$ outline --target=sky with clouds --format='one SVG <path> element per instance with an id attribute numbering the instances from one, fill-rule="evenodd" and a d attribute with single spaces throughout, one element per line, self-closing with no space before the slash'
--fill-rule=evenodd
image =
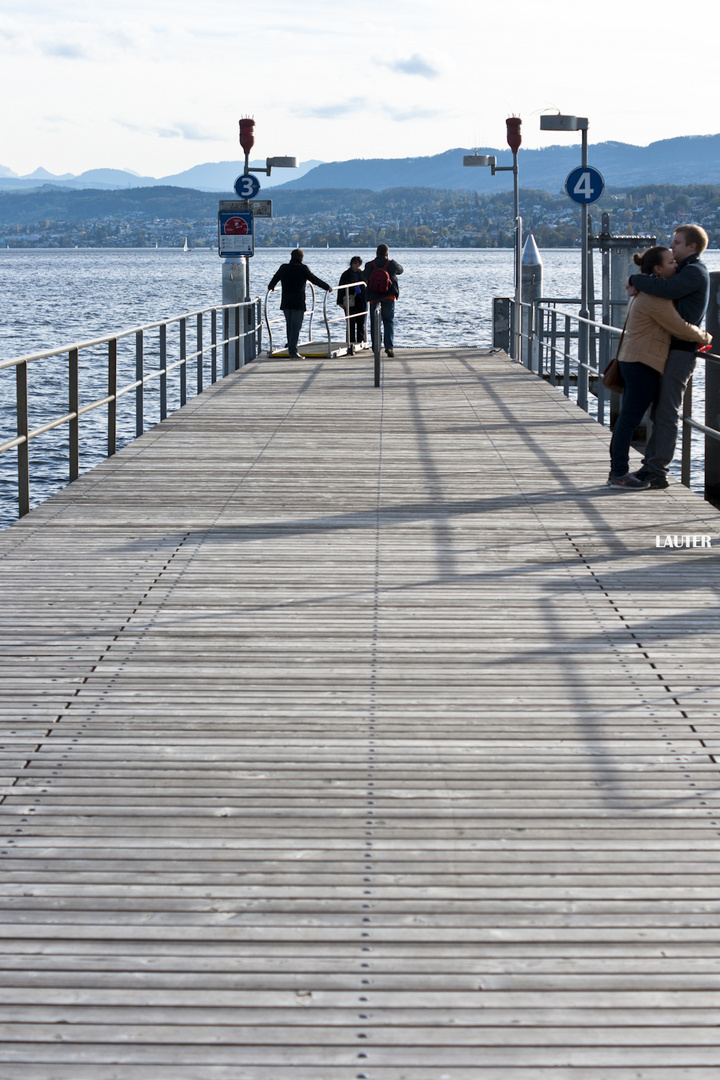
<path id="1" fill-rule="evenodd" d="M 661 138 L 720 132 L 716 103 L 718 78 L 711 54 L 693 70 L 677 43 L 681 37 L 717 40 L 717 0 L 696 0 L 688 27 L 678 9 L 611 0 L 597 6 L 562 0 L 457 0 L 446 7 L 437 0 L 261 0 L 244 3 L 216 0 L 4 0 L 0 28 L 0 75 L 4 105 L 0 119 L 0 164 L 22 175 L 41 166 L 56 174 L 102 167 L 127 168 L 148 176 L 168 175 L 207 161 L 239 159 L 237 119 L 248 114 L 256 119 L 255 157 L 285 155 L 329 161 L 353 158 L 423 156 L 462 146 L 505 146 L 505 117 L 515 114 L 523 118 L 523 145 L 533 148 L 578 137 L 539 132 L 539 114 L 555 110 L 589 117 L 589 142 L 615 140 L 643 145 Z"/>

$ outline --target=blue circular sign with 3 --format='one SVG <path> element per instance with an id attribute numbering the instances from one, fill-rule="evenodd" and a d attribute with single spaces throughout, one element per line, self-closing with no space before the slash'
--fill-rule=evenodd
<path id="1" fill-rule="evenodd" d="M 252 174 L 243 174 L 237 178 L 234 185 L 234 189 L 239 198 L 244 199 L 251 199 L 256 197 L 260 190 L 261 185 L 258 179 Z"/>
<path id="2" fill-rule="evenodd" d="M 604 180 L 602 174 L 596 169 L 589 166 L 580 166 L 570 172 L 565 183 L 565 190 L 570 199 L 580 204 L 588 204 L 596 202 L 602 195 L 604 188 Z"/>

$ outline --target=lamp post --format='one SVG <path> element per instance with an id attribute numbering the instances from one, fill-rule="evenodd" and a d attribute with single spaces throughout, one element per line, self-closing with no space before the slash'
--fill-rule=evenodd
<path id="1" fill-rule="evenodd" d="M 571 115 L 553 114 L 540 116 L 540 130 L 563 131 L 580 131 L 582 140 L 581 147 L 581 166 L 584 170 L 588 165 L 588 145 L 587 141 L 588 119 Z M 588 393 L 589 333 L 589 328 L 586 322 L 580 322 L 578 332 L 578 405 L 587 411 Z M 581 301 L 580 319 L 589 319 L 588 274 L 588 231 L 589 209 L 588 204 L 584 202 L 581 206 Z"/>
<path id="2" fill-rule="evenodd" d="M 238 312 L 243 303 L 245 328 L 242 347 L 239 341 L 233 347 L 234 356 L 230 366 L 235 368 L 239 367 L 240 351 L 244 356 L 244 362 L 254 358 L 254 337 L 250 332 L 256 328 L 254 306 L 250 308 L 250 269 L 249 256 L 240 256 L 223 259 L 223 305 L 236 305 Z M 254 144 L 254 133 L 255 121 L 251 118 L 240 118 L 239 123 L 239 141 L 245 156 L 243 176 L 250 178 L 252 173 L 259 172 L 270 176 L 272 167 L 297 168 L 297 160 L 293 157 L 267 157 L 265 166 L 249 167 L 249 156 Z M 234 209 L 240 209 L 243 213 L 252 212 L 252 199 L 260 189 L 259 182 L 253 177 L 247 181 L 246 190 L 236 187 L 236 192 L 244 201 L 234 204 Z M 232 207 L 232 203 L 221 202 L 220 207 Z M 253 245 L 254 241 L 254 221 L 253 217 Z"/>
<path id="3" fill-rule="evenodd" d="M 513 341 L 513 358 L 519 360 L 521 356 L 522 328 L 522 278 L 521 273 L 522 251 L 522 220 L 519 214 L 519 186 L 518 153 L 522 140 L 520 129 L 522 121 L 519 117 L 508 117 L 506 121 L 506 132 L 507 142 L 513 154 L 513 166 L 497 166 L 497 158 L 493 155 L 463 155 L 463 166 L 479 166 L 490 167 L 492 176 L 501 171 L 511 171 L 513 175 L 513 183 L 514 201 L 513 205 L 514 227 L 514 305 L 515 311 Z"/>

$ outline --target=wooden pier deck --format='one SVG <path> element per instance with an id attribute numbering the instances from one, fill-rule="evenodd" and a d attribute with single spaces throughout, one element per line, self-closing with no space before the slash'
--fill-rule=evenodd
<path id="1" fill-rule="evenodd" d="M 624 493 L 606 489 L 608 434 L 554 389 L 500 355 L 458 350 L 398 352 L 376 391 L 368 358 L 257 362 L 224 381 L 0 535 L 3 596 L 1 714 L 0 1080 L 716 1080 L 720 1073 L 720 641 L 718 512 L 676 483 L 664 492 Z M 657 548 L 666 536 L 710 536 L 713 547 Z"/>

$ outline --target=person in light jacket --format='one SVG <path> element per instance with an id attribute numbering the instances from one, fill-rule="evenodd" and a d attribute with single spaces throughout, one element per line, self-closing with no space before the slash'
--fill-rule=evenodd
<path id="1" fill-rule="evenodd" d="M 681 420 L 683 393 L 696 365 L 696 349 L 694 343 L 684 340 L 678 335 L 673 335 L 664 372 L 657 397 L 653 402 L 650 415 L 652 430 L 645 449 L 642 468 L 638 472 L 639 478 L 648 480 L 651 488 L 667 488 L 669 467 L 674 454 Z M 699 326 L 707 310 L 710 284 L 708 270 L 700 258 L 708 244 L 708 235 L 701 226 L 688 224 L 676 227 L 670 248 L 677 263 L 677 272 L 669 278 L 651 275 L 633 274 L 628 283 L 628 292 L 632 295 L 637 291 L 673 301 L 680 316 L 690 323 Z"/>
<path id="2" fill-rule="evenodd" d="M 694 343 L 696 347 L 708 345 L 712 339 L 710 335 L 682 318 L 670 301 L 639 290 L 637 295 L 631 300 L 618 357 L 620 369 L 625 385 L 621 409 L 614 428 L 610 446 L 611 468 L 607 483 L 610 487 L 631 490 L 641 490 L 651 486 L 649 480 L 629 472 L 629 452 L 632 436 L 647 409 L 657 397 L 672 338 Z M 633 258 L 642 273 L 666 280 L 676 273 L 677 265 L 673 252 L 666 247 L 656 246 Z"/>

